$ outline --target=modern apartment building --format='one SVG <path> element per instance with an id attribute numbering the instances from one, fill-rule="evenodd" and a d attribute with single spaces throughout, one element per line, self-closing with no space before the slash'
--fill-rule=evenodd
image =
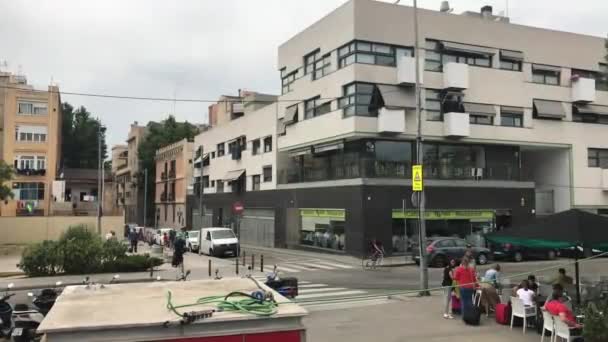
<path id="1" fill-rule="evenodd" d="M 417 127 L 415 87 L 415 57 L 420 60 L 424 184 L 428 235 L 459 235 L 481 245 L 484 232 L 524 223 L 537 216 L 577 207 L 600 213 L 608 212 L 608 88 L 604 38 L 513 24 L 507 18 L 493 15 L 491 7 L 485 6 L 480 13 L 453 14 L 439 11 L 418 10 L 420 50 L 414 51 L 413 8 L 373 0 L 351 0 L 281 45 L 277 54 L 283 95 L 268 110 L 276 110 L 279 123 L 269 117 L 262 126 L 276 126 L 276 190 L 225 194 L 214 203 L 214 195 L 204 195 L 203 202 L 212 213 L 215 225 L 237 200 L 247 208 L 269 208 L 274 219 L 274 244 L 280 246 L 297 246 L 363 255 L 371 239 L 379 238 L 390 253 L 407 253 L 417 239 L 417 223 L 411 188 L 411 168 L 416 156 L 415 141 Z M 247 127 L 224 138 L 251 141 L 266 132 Z M 203 153 L 216 151 L 215 159 L 209 159 L 210 175 L 217 164 L 219 146 Z"/>
<path id="2" fill-rule="evenodd" d="M 25 76 L 17 75 L 6 72 L 0 72 L 0 155 L 3 160 L 14 167 L 14 178 L 10 181 L 14 198 L 0 203 L 0 216 L 44 216 L 49 215 L 52 201 L 52 185 L 58 171 L 61 151 L 61 100 L 58 86 L 50 85 L 47 90 L 37 90 L 27 83 Z"/>
<path id="3" fill-rule="evenodd" d="M 252 92 L 239 91 L 239 96 L 222 96 L 217 104 L 210 106 L 209 113 L 211 128 L 195 137 L 194 145 L 197 150 L 197 157 L 194 162 L 195 192 L 196 204 L 193 209 L 198 212 L 199 206 L 201 181 L 203 186 L 203 202 L 206 208 L 206 225 L 223 226 L 231 226 L 238 229 L 242 242 L 274 246 L 274 221 L 275 215 L 273 205 L 260 203 L 256 199 L 259 191 L 276 189 L 277 179 L 277 156 L 276 152 L 277 110 L 276 104 L 277 96 Z M 231 208 L 235 202 L 240 200 L 249 203 L 238 226 Z M 250 203 L 248 194 L 254 194 Z"/>
<path id="4" fill-rule="evenodd" d="M 155 223 L 156 227 L 180 229 L 189 227 L 191 215 L 187 213 L 191 210 L 188 205 L 188 197 L 189 189 L 192 189 L 193 151 L 193 142 L 184 139 L 177 142 L 161 148 L 157 150 L 155 158 L 156 177 L 155 182 L 155 212 L 156 218 Z"/>
<path id="5" fill-rule="evenodd" d="M 126 223 L 132 223 L 143 224 L 143 212 L 144 194 L 143 187 L 139 188 L 137 179 L 141 174 L 140 166 L 138 156 L 138 149 L 147 132 L 146 126 L 140 126 L 137 121 L 131 124 L 128 136 L 126 148 L 122 145 L 115 146 L 112 150 L 112 170 L 115 178 L 114 182 L 116 190 L 116 197 L 123 209 Z"/>

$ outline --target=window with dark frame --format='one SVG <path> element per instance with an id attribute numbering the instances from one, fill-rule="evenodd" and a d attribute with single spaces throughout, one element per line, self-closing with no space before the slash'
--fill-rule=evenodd
<path id="1" fill-rule="evenodd" d="M 331 67 L 331 54 L 326 54 L 320 59 L 315 62 L 314 67 L 313 80 L 315 80 L 319 79 L 328 74 L 329 74 Z"/>
<path id="2" fill-rule="evenodd" d="M 304 74 L 307 75 L 314 72 L 315 67 L 315 62 L 319 59 L 320 55 L 320 49 L 318 49 L 304 57 Z"/>
<path id="3" fill-rule="evenodd" d="M 588 148 L 588 167 L 593 168 L 597 168 L 608 169 L 608 149 L 592 148 Z"/>
<path id="4" fill-rule="evenodd" d="M 305 111 L 304 115 L 304 119 L 309 119 L 331 112 L 331 100 L 326 99 L 322 99 L 318 96 L 305 101 L 304 105 Z"/>
<path id="5" fill-rule="evenodd" d="M 203 188 L 209 188 L 209 176 L 207 175 L 208 176 L 203 176 L 203 182 L 202 180 Z"/>
<path id="6" fill-rule="evenodd" d="M 397 59 L 402 56 L 413 56 L 413 50 L 412 48 L 388 44 L 359 41 L 355 40 L 343 46 L 338 49 L 338 64 L 340 69 L 354 63 L 371 64 L 387 66 L 396 66 Z"/>
<path id="7" fill-rule="evenodd" d="M 608 124 L 608 115 L 599 114 L 591 113 L 581 113 L 577 107 L 577 106 L 572 105 L 572 121 L 575 122 L 587 123 L 600 124 Z"/>
<path id="8" fill-rule="evenodd" d="M 219 193 L 223 193 L 224 191 L 224 182 L 221 180 L 217 180 L 216 183 L 217 186 L 217 190 L 215 190 Z"/>
<path id="9" fill-rule="evenodd" d="M 501 109 L 501 126 L 512 127 L 523 127 L 523 113 L 519 112 L 511 112 Z"/>
<path id="10" fill-rule="evenodd" d="M 378 111 L 371 108 L 370 107 L 375 86 L 376 84 L 359 82 L 355 82 L 347 85 L 343 86 L 343 96 L 338 101 L 338 107 L 342 109 L 345 117 L 356 116 L 377 116 Z"/>
<path id="11" fill-rule="evenodd" d="M 480 52 L 451 51 L 445 50 L 440 42 L 436 40 L 427 39 L 425 43 L 425 70 L 441 72 L 445 63 L 452 62 L 467 64 L 471 66 L 485 67 L 490 68 L 492 67 L 492 55 Z M 475 46 L 470 48 L 474 50 Z"/>
<path id="12" fill-rule="evenodd" d="M 549 68 L 545 68 L 533 65 L 532 66 L 532 82 L 535 83 L 551 85 L 560 85 L 560 80 L 561 72 L 556 70 L 550 70 Z"/>
<path id="13" fill-rule="evenodd" d="M 441 108 L 441 92 L 437 90 L 431 89 L 425 89 L 426 96 L 425 97 L 425 102 L 424 109 L 426 113 L 426 121 L 443 121 L 443 118 Z"/>
<path id="14" fill-rule="evenodd" d="M 522 61 L 518 61 L 503 59 L 501 57 L 500 62 L 500 69 L 504 70 L 519 71 L 517 72 L 522 71 Z"/>
<path id="15" fill-rule="evenodd" d="M 252 155 L 256 155 L 260 154 L 260 150 L 261 144 L 260 139 L 256 139 L 252 141 Z"/>
<path id="16" fill-rule="evenodd" d="M 216 157 L 216 153 L 217 152 L 213 151 L 211 153 L 211 159 L 214 159 Z"/>
<path id="17" fill-rule="evenodd" d="M 295 81 L 296 80 L 297 70 L 294 71 L 287 74 L 286 73 L 283 77 L 284 70 L 284 68 L 281 72 L 282 76 L 281 75 L 282 83 L 282 94 L 284 94 L 288 93 L 293 90 L 292 85 Z"/>
<path id="18" fill-rule="evenodd" d="M 260 179 L 261 179 L 260 175 L 253 175 L 252 178 L 252 190 L 255 191 L 261 190 L 260 189 Z"/>
<path id="19" fill-rule="evenodd" d="M 493 125 L 493 116 L 484 114 L 469 113 L 470 123 L 470 124 L 485 125 Z"/>
<path id="20" fill-rule="evenodd" d="M 271 182 L 272 180 L 272 166 L 266 166 L 264 167 L 263 168 L 263 181 L 266 182 Z"/>
<path id="21" fill-rule="evenodd" d="M 267 136 L 269 137 L 264 138 L 264 153 L 271 152 L 272 150 L 272 136 Z"/>
<path id="22" fill-rule="evenodd" d="M 221 144 L 217 144 L 217 157 L 221 157 L 225 155 L 225 143 L 219 143 Z"/>
<path id="23" fill-rule="evenodd" d="M 608 64 L 603 63 L 599 63 L 599 71 L 596 75 L 596 90 L 608 91 Z"/>

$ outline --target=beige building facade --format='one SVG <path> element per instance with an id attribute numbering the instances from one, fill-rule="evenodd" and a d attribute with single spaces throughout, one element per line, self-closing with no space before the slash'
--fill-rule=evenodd
<path id="1" fill-rule="evenodd" d="M 161 148 L 157 150 L 155 158 L 155 172 L 156 176 L 155 183 L 155 226 L 161 228 L 170 228 L 179 229 L 187 227 L 190 220 L 188 213 L 188 195 L 192 190 L 192 180 L 193 146 L 193 142 L 184 139 L 177 142 Z"/>
<path id="2" fill-rule="evenodd" d="M 15 198 L 0 203 L 0 216 L 44 216 L 49 215 L 52 201 L 52 185 L 57 175 L 61 158 L 61 100 L 58 86 L 50 85 L 47 90 L 37 90 L 27 83 L 25 76 L 14 75 L 7 72 L 0 72 L 0 140 L 0 151 L 2 160 L 14 167 L 14 178 L 9 182 Z"/>

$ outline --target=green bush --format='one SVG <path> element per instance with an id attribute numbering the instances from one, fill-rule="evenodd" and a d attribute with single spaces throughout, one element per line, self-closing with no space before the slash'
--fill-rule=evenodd
<path id="1" fill-rule="evenodd" d="M 31 245 L 24 249 L 19 267 L 29 276 L 41 276 L 54 275 L 62 271 L 63 260 L 63 256 L 58 242 L 54 241 L 42 241 L 44 242 Z"/>
<path id="2" fill-rule="evenodd" d="M 150 269 L 150 268 L 162 265 L 164 261 L 161 259 L 153 257 L 146 255 L 128 255 L 128 256 L 104 263 L 102 272 L 105 273 L 133 272 L 145 271 Z"/>
<path id="3" fill-rule="evenodd" d="M 608 315 L 606 314 L 608 311 L 608 301 L 604 300 L 596 304 L 589 304 L 584 313 L 585 317 L 583 333 L 584 340 L 587 342 L 603 342 L 608 341 Z"/>
<path id="4" fill-rule="evenodd" d="M 95 273 L 102 267 L 103 244 L 100 236 L 86 229 L 87 227 L 83 225 L 69 227 L 59 240 L 59 244 L 63 251 L 63 269 L 65 273 L 72 274 Z"/>
<path id="5" fill-rule="evenodd" d="M 103 263 L 112 262 L 118 260 L 116 259 L 124 258 L 128 249 L 127 245 L 115 239 L 110 239 L 103 242 L 102 255 L 102 259 Z"/>

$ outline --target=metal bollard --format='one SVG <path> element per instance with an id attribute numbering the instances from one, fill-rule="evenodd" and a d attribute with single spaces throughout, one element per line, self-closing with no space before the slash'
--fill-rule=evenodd
<path id="1" fill-rule="evenodd" d="M 246 266 L 246 253 L 244 250 L 242 253 L 242 265 L 245 266 Z M 238 260 L 237 261 L 238 263 Z"/>
<path id="2" fill-rule="evenodd" d="M 239 261 L 237 258 L 235 261 L 235 269 L 236 275 L 239 275 Z"/>
<path id="3" fill-rule="evenodd" d="M 263 274 L 264 270 L 264 257 L 262 254 L 260 257 L 260 270 Z"/>
<path id="4" fill-rule="evenodd" d="M 212 274 L 212 262 L 210 258 L 208 261 L 208 274 L 210 278 Z"/>
<path id="5" fill-rule="evenodd" d="M 255 256 L 253 253 L 251 256 L 251 263 L 250 267 L 252 271 L 254 270 L 255 266 L 254 267 L 255 263 Z"/>

